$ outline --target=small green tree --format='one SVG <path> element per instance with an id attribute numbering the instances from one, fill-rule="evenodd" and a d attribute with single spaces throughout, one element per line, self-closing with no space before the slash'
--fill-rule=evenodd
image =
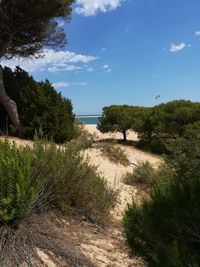
<path id="1" fill-rule="evenodd" d="M 133 108 L 130 106 L 125 105 L 121 106 L 115 105 L 111 105 L 113 106 L 105 107 L 103 109 L 103 114 L 101 118 L 100 119 L 100 123 L 98 124 L 98 128 L 102 133 L 120 131 L 123 135 L 123 140 L 126 141 L 127 139 L 127 131 L 131 129 L 133 124 L 134 119 L 134 115 Z"/>

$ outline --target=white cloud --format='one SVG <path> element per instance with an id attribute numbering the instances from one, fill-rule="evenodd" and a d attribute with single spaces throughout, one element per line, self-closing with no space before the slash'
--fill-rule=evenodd
<path id="1" fill-rule="evenodd" d="M 13 69 L 18 65 L 22 68 L 29 72 L 47 71 L 51 72 L 68 71 L 76 71 L 81 69 L 83 68 L 74 64 L 84 64 L 89 63 L 96 60 L 98 58 L 93 56 L 87 55 L 77 54 L 74 52 L 67 51 L 63 51 L 45 50 L 43 54 L 45 56 L 38 58 L 26 59 L 14 58 L 10 60 L 6 60 L 2 61 L 2 66 L 7 66 Z"/>
<path id="2" fill-rule="evenodd" d="M 67 66 L 62 70 L 67 71 L 75 71 L 83 69 L 81 68 L 83 67 L 73 65 L 69 65 Z"/>
<path id="3" fill-rule="evenodd" d="M 103 72 L 104 73 L 108 73 L 112 71 L 109 65 L 106 64 L 102 66 Z"/>
<path id="4" fill-rule="evenodd" d="M 85 82 L 74 82 L 72 83 L 71 84 L 71 85 L 78 86 L 86 86 L 88 84 Z"/>
<path id="5" fill-rule="evenodd" d="M 109 67 L 109 65 L 103 65 L 102 68 L 104 69 L 108 69 Z"/>
<path id="6" fill-rule="evenodd" d="M 182 43 L 179 44 L 171 43 L 170 50 L 170 52 L 178 52 L 182 50 L 187 47 L 188 47 L 188 45 L 182 42 Z"/>
<path id="7" fill-rule="evenodd" d="M 76 5 L 75 11 L 76 13 L 81 14 L 85 16 L 92 16 L 96 15 L 97 12 L 104 12 L 104 13 L 108 11 L 113 10 L 120 6 L 121 2 L 125 1 L 123 0 L 77 0 L 76 3 L 77 7 Z"/>
<path id="8" fill-rule="evenodd" d="M 105 48 L 102 48 L 101 51 L 104 52 L 108 49 Z"/>
<path id="9" fill-rule="evenodd" d="M 107 69 L 106 72 L 106 73 L 110 73 L 112 70 L 111 69 Z"/>
<path id="10" fill-rule="evenodd" d="M 66 88 L 70 86 L 70 83 L 65 82 L 61 81 L 62 82 L 57 82 L 52 84 L 54 88 L 55 87 L 56 89 L 65 88 Z"/>
<path id="11" fill-rule="evenodd" d="M 95 70 L 93 68 L 89 67 L 86 68 L 87 72 L 93 72 Z"/>
<path id="12" fill-rule="evenodd" d="M 88 84 L 85 82 L 75 82 L 67 83 L 69 82 L 59 81 L 61 82 L 57 82 L 52 84 L 54 88 L 55 87 L 57 89 L 66 88 L 70 86 L 85 86 Z"/>
<path id="13" fill-rule="evenodd" d="M 196 36 L 200 36 L 200 31 L 196 31 L 195 34 Z"/>

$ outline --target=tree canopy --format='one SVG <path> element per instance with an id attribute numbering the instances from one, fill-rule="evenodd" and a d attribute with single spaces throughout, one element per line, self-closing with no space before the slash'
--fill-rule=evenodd
<path id="1" fill-rule="evenodd" d="M 183 135 L 189 125 L 192 125 L 200 121 L 200 103 L 183 100 L 177 100 L 166 103 L 164 103 L 150 108 L 144 107 L 122 105 L 124 106 L 117 105 L 113 105 L 108 107 L 103 107 L 103 114 L 101 118 L 98 128 L 102 133 L 118 131 L 124 134 L 124 140 L 126 140 L 127 131 L 131 129 L 135 131 L 138 135 L 140 140 L 138 146 L 144 148 L 149 149 L 154 152 L 160 153 L 167 152 L 167 147 L 169 142 Z M 196 125 L 196 129 L 199 127 Z"/>
<path id="2" fill-rule="evenodd" d="M 146 108 L 142 107 L 123 105 L 122 106 L 118 105 L 111 105 L 113 106 L 105 107 L 103 109 L 103 114 L 101 118 L 100 119 L 100 123 L 98 124 L 98 128 L 102 133 L 119 131 L 123 134 L 123 138 L 125 142 L 127 138 L 127 131 L 133 128 L 138 129 L 136 128 L 140 127 L 144 111 L 145 112 Z"/>
<path id="3" fill-rule="evenodd" d="M 35 134 L 41 135 L 56 142 L 62 143 L 63 142 L 69 140 L 73 137 L 73 129 L 74 115 L 72 111 L 72 105 L 70 100 L 65 98 L 55 90 L 48 80 L 44 82 L 37 82 L 23 70 L 18 67 L 13 71 L 8 68 L 4 69 L 5 88 L 14 101 L 18 104 L 19 115 L 21 119 L 22 127 L 22 133 L 23 137 L 32 139 Z M 0 107 L 0 129 L 6 134 L 14 134 L 12 122 L 8 117 L 7 113 L 3 107 Z"/>
<path id="4" fill-rule="evenodd" d="M 126 142 L 126 136 L 127 130 L 129 130 L 131 128 L 132 124 L 132 119 L 130 111 L 130 107 L 125 105 L 123 106 L 118 106 L 112 105 L 114 106 L 104 107 L 103 110 L 103 114 L 101 118 L 100 119 L 100 123 L 98 124 L 98 128 L 102 133 L 119 131 L 120 132 L 123 134 L 123 138 Z"/>
<path id="5" fill-rule="evenodd" d="M 54 19 L 59 17 L 69 21 L 71 13 L 71 7 L 73 0 L 19 0 L 1 0 L 0 3 L 0 103 L 4 106 L 10 117 L 15 127 L 19 129 L 21 125 L 16 103 L 8 96 L 5 90 L 3 82 L 3 70 L 1 66 L 1 58 L 7 58 L 9 59 L 15 56 L 25 57 L 36 56 L 41 56 L 43 48 L 49 48 L 58 49 L 63 47 L 66 43 L 66 36 L 63 30 Z"/>

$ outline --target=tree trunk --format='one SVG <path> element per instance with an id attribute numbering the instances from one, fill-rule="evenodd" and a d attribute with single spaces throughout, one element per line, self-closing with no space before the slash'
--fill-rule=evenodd
<path id="1" fill-rule="evenodd" d="M 8 96 L 5 90 L 3 79 L 3 69 L 1 65 L 0 66 L 0 102 L 6 110 L 13 124 L 16 129 L 17 132 L 20 136 L 21 132 L 21 125 L 18 112 L 16 103 Z"/>
<path id="2" fill-rule="evenodd" d="M 123 140 L 126 141 L 127 141 L 126 132 L 126 130 L 123 130 L 122 134 L 123 132 Z"/>

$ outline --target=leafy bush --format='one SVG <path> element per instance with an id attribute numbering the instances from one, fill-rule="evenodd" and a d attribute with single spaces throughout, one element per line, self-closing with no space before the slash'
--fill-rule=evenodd
<path id="1" fill-rule="evenodd" d="M 44 192 L 44 196 L 49 207 L 54 207 L 65 212 L 75 212 L 85 216 L 94 221 L 104 220 L 107 216 L 109 212 L 109 209 L 113 203 L 115 194 L 112 190 L 108 189 L 105 180 L 96 172 L 96 167 L 89 165 L 88 160 L 84 160 L 82 155 L 80 154 L 79 147 L 75 146 L 72 144 L 68 144 L 59 148 L 55 147 L 55 145 L 49 143 L 45 146 L 43 142 L 39 145 L 38 143 L 34 149 L 33 148 L 36 158 L 40 158 L 40 165 L 48 165 L 47 170 L 47 181 L 46 188 Z"/>
<path id="2" fill-rule="evenodd" d="M 106 144 L 101 144 L 101 150 L 104 155 L 109 158 L 109 160 L 117 164 L 120 164 L 125 166 L 129 165 L 129 161 L 123 149 L 122 149 L 118 146 L 113 145 L 115 144 L 108 143 L 104 143 Z"/>
<path id="3" fill-rule="evenodd" d="M 199 122 L 200 118 L 200 103 L 183 100 L 177 100 L 166 103 L 163 103 L 147 110 L 143 113 L 142 120 L 140 118 L 140 123 L 136 125 L 133 125 L 133 129 L 138 133 L 140 138 L 139 145 L 140 147 L 151 150 L 153 152 L 160 153 L 160 154 L 169 152 L 167 148 L 169 143 L 179 137 L 183 136 L 184 132 L 189 125 Z"/>
<path id="4" fill-rule="evenodd" d="M 74 115 L 72 111 L 72 105 L 70 100 L 65 98 L 55 90 L 48 80 L 44 82 L 37 82 L 25 71 L 18 67 L 13 71 L 10 69 L 5 67 L 4 72 L 4 82 L 7 93 L 17 104 L 20 118 L 22 125 L 22 134 L 24 138 L 32 139 L 36 133 L 38 137 L 44 137 L 55 142 L 60 143 L 71 140 L 74 134 Z M 0 129 L 6 134 L 15 134 L 15 130 L 5 110 L 0 105 Z"/>
<path id="5" fill-rule="evenodd" d="M 199 195 L 200 185 L 200 159 L 199 155 L 200 139 L 188 136 L 180 139 L 172 143 L 171 149 L 171 154 L 166 161 L 169 168 L 172 168 L 171 173 L 164 171 L 159 171 L 160 179 L 157 179 L 150 194 L 150 198 L 144 201 L 140 206 L 133 202 L 126 211 L 124 218 L 124 228 L 127 241 L 133 253 L 140 255 L 146 260 L 149 266 L 156 267 L 169 266 L 173 267 L 186 266 L 199 266 L 200 260 L 200 235 L 199 231 L 200 227 L 200 199 Z"/>
<path id="6" fill-rule="evenodd" d="M 36 171 L 33 167 L 31 163 L 33 158 L 29 150 L 25 149 L 24 148 L 23 153 L 18 149 L 16 148 L 15 143 L 11 144 L 7 142 L 0 142 L 0 202 L 0 217 L 2 221 L 8 222 L 21 218 L 31 212 L 31 210 L 35 207 L 40 190 L 43 184 L 43 180 L 36 177 L 38 170 Z"/>
<path id="7" fill-rule="evenodd" d="M 140 163 L 136 168 L 134 168 L 132 173 L 128 173 L 123 177 L 123 181 L 127 184 L 129 185 L 133 185 L 137 183 L 147 184 L 152 185 L 154 181 L 156 173 L 156 172 L 152 166 L 148 161 Z"/>
<path id="8" fill-rule="evenodd" d="M 143 162 L 139 163 L 139 165 L 135 167 L 131 173 L 128 173 L 124 175 L 123 179 L 124 183 L 130 185 L 141 184 L 145 184 L 149 186 L 150 186 L 154 185 L 157 181 L 161 181 L 161 179 L 164 184 L 165 180 L 169 180 L 172 176 L 173 172 L 170 167 L 163 163 L 161 164 L 156 168 L 155 168 L 147 161 L 145 162 Z"/>
<path id="9" fill-rule="evenodd" d="M 34 143 L 33 147 L 18 148 L 13 144 L 6 142 L 0 142 L 0 148 L 1 152 L 0 157 L 0 200 L 0 217 L 5 221 L 11 221 L 29 214 L 33 208 L 37 208 L 41 210 L 56 208 L 65 212 L 73 211 L 85 216 L 93 220 L 99 221 L 108 215 L 109 209 L 113 202 L 114 198 L 114 193 L 106 187 L 106 183 L 96 171 L 95 167 L 89 165 L 88 161 L 83 159 L 77 146 L 70 144 L 60 147 L 53 144 L 42 142 L 38 142 Z"/>
<path id="10" fill-rule="evenodd" d="M 110 209 L 115 201 L 116 193 L 107 187 L 105 180 L 98 174 L 95 167 L 90 165 L 88 160 L 84 160 L 80 152 L 79 147 L 70 143 L 64 146 L 58 146 L 52 143 L 41 141 L 37 141 L 30 147 L 17 147 L 14 143 L 10 143 L 5 141 L 0 141 L 0 243 L 0 266 L 18 266 L 18 263 L 28 262 L 32 262 L 31 257 L 36 257 L 36 247 L 56 253 L 63 257 L 73 260 L 74 266 L 80 266 L 77 258 L 69 254 L 69 247 L 63 250 L 58 244 L 59 240 L 54 239 L 59 235 L 53 231 L 54 227 L 48 224 L 46 226 L 50 232 L 46 231 L 42 222 L 47 223 L 45 218 L 50 212 L 70 215 L 83 216 L 90 221 L 98 223 L 103 223 L 108 218 Z M 75 265 L 74 260 L 78 261 Z M 35 216 L 38 219 L 34 220 Z M 69 262 L 70 267 L 72 262 Z"/>

